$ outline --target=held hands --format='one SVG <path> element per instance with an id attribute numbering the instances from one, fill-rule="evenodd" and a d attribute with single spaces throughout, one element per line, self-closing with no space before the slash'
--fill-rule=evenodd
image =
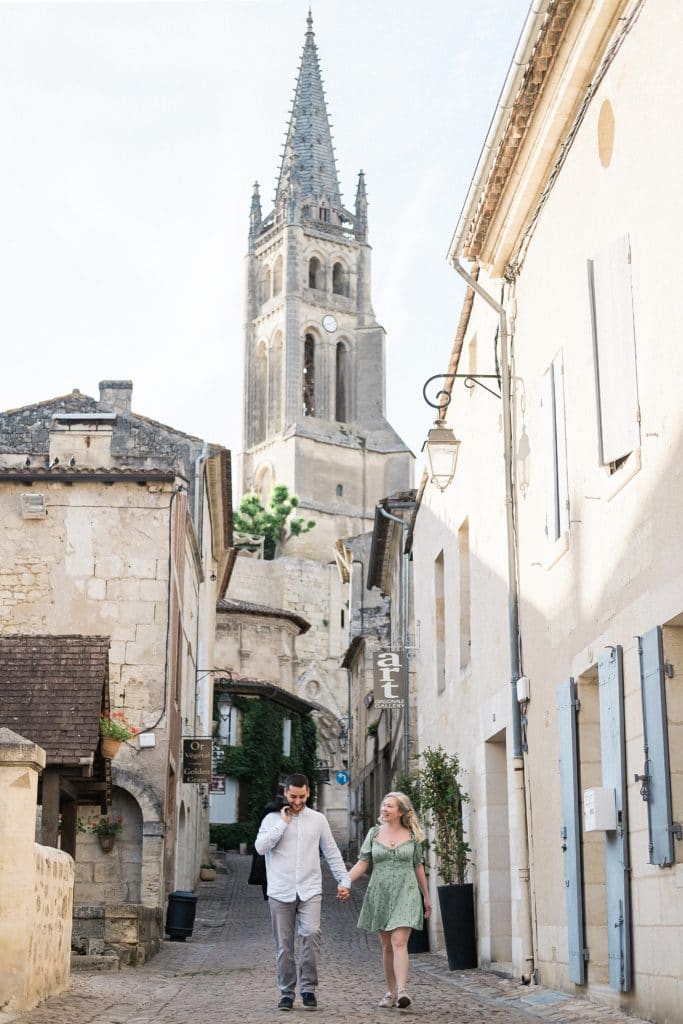
<path id="1" fill-rule="evenodd" d="M 341 885 L 339 885 L 337 891 L 337 899 L 343 901 L 347 901 L 350 897 L 350 892 L 349 888 Z"/>
<path id="2" fill-rule="evenodd" d="M 426 918 L 430 917 L 432 909 L 432 905 L 429 897 L 423 897 L 424 911 L 424 917 Z"/>

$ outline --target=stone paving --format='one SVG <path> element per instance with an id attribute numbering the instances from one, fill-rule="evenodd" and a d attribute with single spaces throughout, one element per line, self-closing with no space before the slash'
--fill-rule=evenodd
<path id="1" fill-rule="evenodd" d="M 70 991 L 24 1014 L 0 1015 L 0 1024 L 229 1024 L 267 1024 L 284 1018 L 277 1008 L 278 993 L 274 981 L 274 960 L 268 907 L 259 888 L 245 884 L 251 858 L 228 853 L 225 874 L 219 874 L 215 882 L 201 882 L 193 937 L 184 942 L 165 942 L 160 953 L 146 965 L 117 971 L 73 973 Z M 342 904 L 334 899 L 335 883 L 326 871 L 318 1018 L 320 1022 L 363 1024 L 400 1024 L 401 1018 L 438 1024 L 539 1024 L 644 1024 L 634 1018 L 586 999 L 575 998 L 539 986 L 527 987 L 484 971 L 449 972 L 444 956 L 424 953 L 411 957 L 410 991 L 414 1001 L 409 1010 L 382 1010 L 375 1005 L 384 993 L 377 937 L 355 928 L 363 889 L 355 886 L 351 901 Z M 283 1020 L 295 1023 L 305 1012 L 297 999 L 293 1014 Z"/>

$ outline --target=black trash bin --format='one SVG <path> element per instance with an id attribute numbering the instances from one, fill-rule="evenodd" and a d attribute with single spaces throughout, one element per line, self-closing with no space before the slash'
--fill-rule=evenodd
<path id="1" fill-rule="evenodd" d="M 197 897 L 193 892 L 180 890 L 169 893 L 165 931 L 169 936 L 171 941 L 183 941 L 192 934 L 196 911 Z"/>

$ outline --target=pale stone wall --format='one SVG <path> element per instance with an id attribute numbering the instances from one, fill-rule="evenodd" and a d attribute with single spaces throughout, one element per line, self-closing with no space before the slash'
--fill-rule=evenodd
<path id="1" fill-rule="evenodd" d="M 680 533 L 682 439 L 680 311 L 675 301 L 678 237 L 672 227 L 683 219 L 683 201 L 676 177 L 683 145 L 671 128 L 680 118 L 680 70 L 675 48 L 661 49 L 661 25 L 683 30 L 679 4 L 665 0 L 644 7 L 598 88 L 540 216 L 513 296 L 507 289 L 506 305 L 514 333 L 515 408 L 513 453 L 516 493 L 523 672 L 530 679 L 526 765 L 536 965 L 542 983 L 570 990 L 563 858 L 556 693 L 558 684 L 573 676 L 580 686 L 581 790 L 600 781 L 596 663 L 608 645 L 623 647 L 633 955 L 633 990 L 622 994 L 607 988 L 607 942 L 602 835 L 585 838 L 584 865 L 588 958 L 586 991 L 649 1019 L 671 1022 L 683 1019 L 681 976 L 683 921 L 681 843 L 675 841 L 675 865 L 663 868 L 648 864 L 647 807 L 634 776 L 643 772 L 643 732 L 637 638 L 657 625 L 664 625 L 664 657 L 675 673 L 667 683 L 674 821 L 681 821 L 680 698 L 683 549 Z M 463 757 L 471 799 L 468 825 L 473 851 L 480 961 L 509 960 L 520 971 L 523 927 L 518 892 L 517 838 L 524 824 L 516 805 L 510 753 L 511 706 L 509 676 L 506 557 L 500 405 L 482 391 L 464 392 L 457 381 L 448 421 L 462 442 L 455 482 L 444 495 L 428 485 L 415 532 L 416 600 L 422 625 L 420 743 L 445 742 Z M 586 263 L 611 241 L 626 234 L 630 241 L 641 447 L 613 472 L 599 464 L 594 357 Z M 542 398 L 544 373 L 558 353 L 562 353 L 570 521 L 565 535 L 552 545 L 546 540 L 547 430 Z M 554 67 L 552 96 L 534 116 L 541 136 L 515 165 L 517 202 L 553 152 L 552 118 L 579 102 L 577 80 L 595 54 L 585 52 Z M 497 316 L 476 298 L 458 370 L 490 373 Z M 435 672 L 434 560 L 443 549 L 445 564 L 446 690 L 438 694 Z M 594 19 L 568 33 L 566 46 L 605 45 L 599 32 L 624 5 L 596 3 Z M 469 591 L 462 592 L 463 560 L 457 538 L 466 519 L 469 523 Z M 614 118 L 614 146 L 606 158 L 600 112 L 609 100 Z M 464 670 L 458 658 L 469 607 L 472 660 Z M 493 247 L 492 264 L 504 263 L 515 241 L 501 235 L 501 248 Z M 479 280 L 495 299 L 501 296 L 501 280 L 481 274 Z M 498 924 L 506 911 L 508 936 Z"/>
<path id="2" fill-rule="evenodd" d="M 15 1011 L 27 1010 L 43 1000 L 66 989 L 69 983 L 71 924 L 74 877 L 74 862 L 70 856 L 55 849 L 40 846 L 34 842 L 38 772 L 45 766 L 45 754 L 40 748 L 7 729 L 0 729 L 0 916 L 0 1010 Z"/>

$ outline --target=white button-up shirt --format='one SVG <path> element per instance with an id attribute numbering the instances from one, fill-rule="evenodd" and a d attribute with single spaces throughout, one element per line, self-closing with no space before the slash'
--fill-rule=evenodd
<path id="1" fill-rule="evenodd" d="M 332 835 L 329 824 L 324 815 L 305 806 L 298 815 L 292 814 L 290 822 L 286 823 L 279 813 L 269 813 L 262 821 L 255 843 L 256 852 L 265 856 L 268 887 L 267 895 L 283 902 L 292 902 L 297 898 L 305 900 L 322 893 L 322 876 L 320 858 L 321 851 L 338 883 L 350 887 L 349 875 L 338 847 Z"/>

